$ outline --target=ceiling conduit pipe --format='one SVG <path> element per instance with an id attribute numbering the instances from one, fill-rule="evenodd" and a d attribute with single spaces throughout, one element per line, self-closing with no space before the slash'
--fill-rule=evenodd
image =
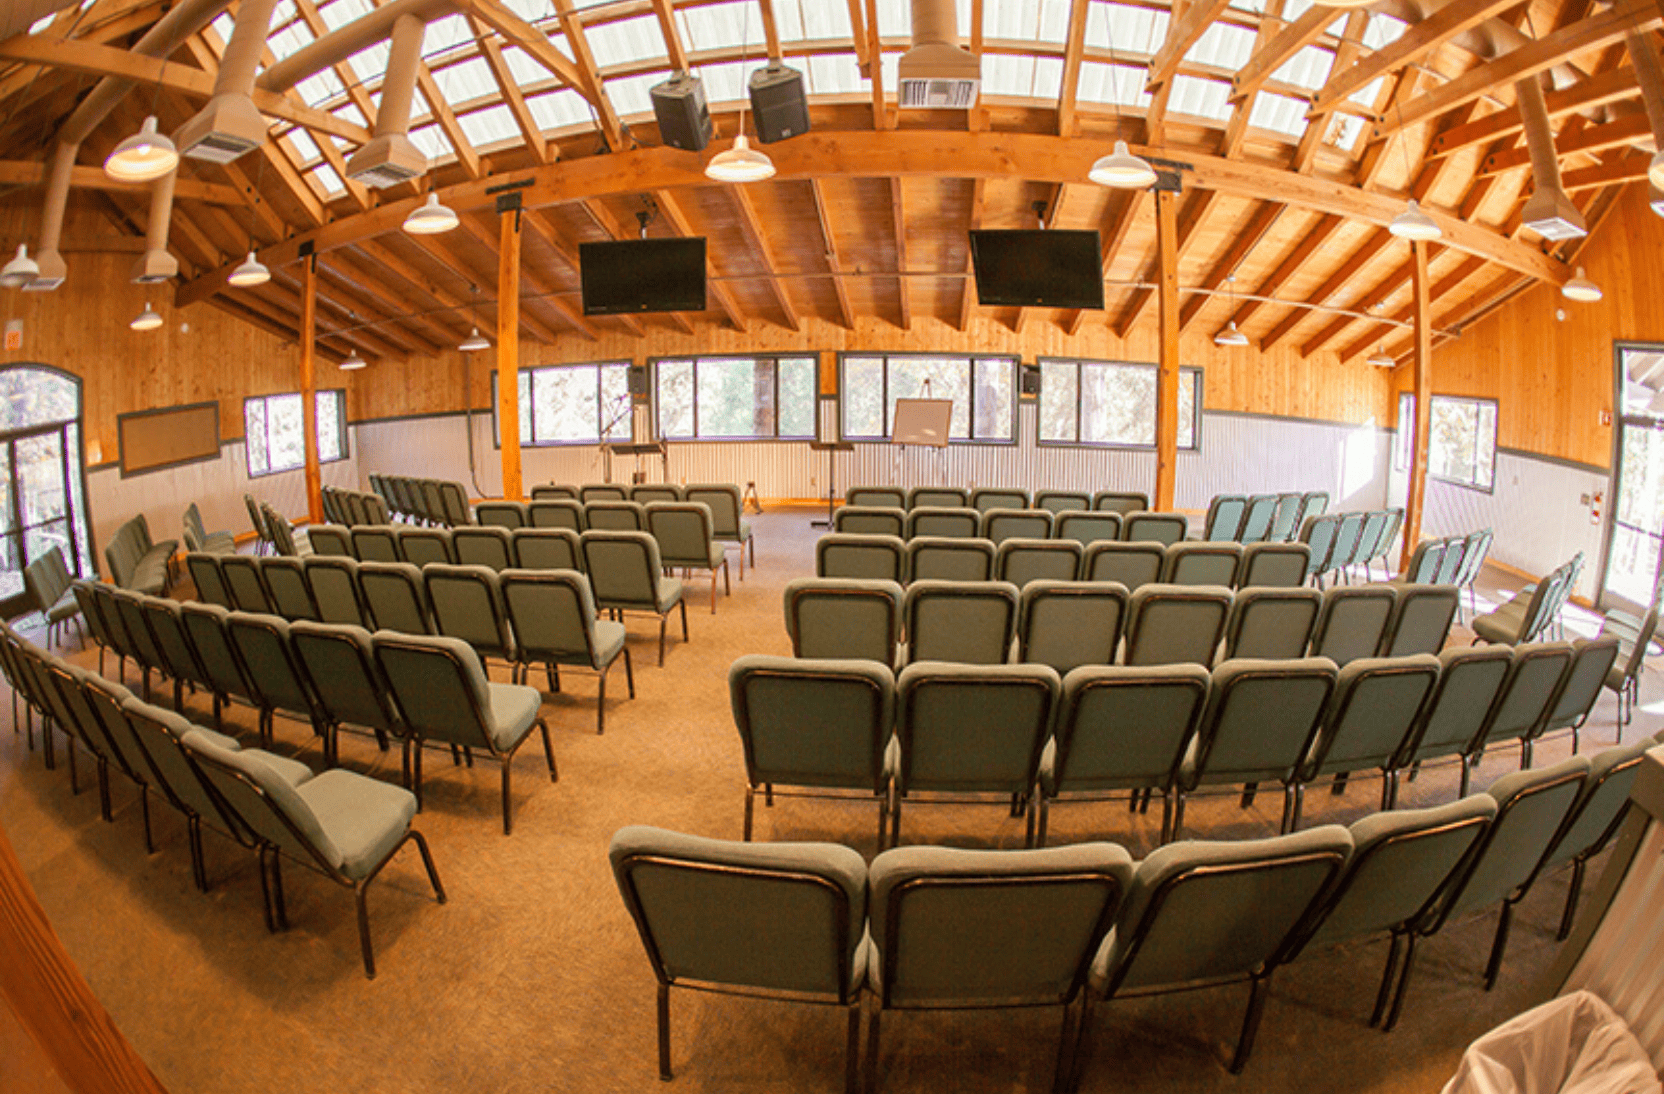
<path id="1" fill-rule="evenodd" d="M 177 130 L 173 139 L 181 156 L 220 164 L 229 163 L 264 143 L 268 126 L 252 100 L 251 91 L 277 0 L 242 0 L 216 78 L 213 96 L 206 106 Z"/>
<path id="2" fill-rule="evenodd" d="M 58 249 L 78 145 L 60 143 L 55 146 L 52 162 L 49 167 L 41 233 L 36 259 L 39 269 L 38 275 L 23 287 L 24 291 L 52 291 L 63 283 L 68 270 Z"/>
<path id="3" fill-rule="evenodd" d="M 1518 80 L 1515 85 L 1518 106 L 1532 166 L 1534 191 L 1521 210 L 1521 224 L 1547 239 L 1556 241 L 1587 236 L 1586 221 L 1562 187 L 1560 170 L 1540 79 L 1534 75 Z"/>
<path id="4" fill-rule="evenodd" d="M 146 237 L 146 250 L 135 266 L 132 279 L 135 284 L 152 284 L 167 281 L 178 274 L 178 260 L 167 251 L 177 169 L 157 179 L 153 185 Z"/>
<path id="5" fill-rule="evenodd" d="M 426 24 L 415 16 L 407 13 L 400 16 L 393 25 L 388 59 L 372 139 L 353 154 L 346 164 L 346 176 L 371 187 L 388 188 L 424 175 L 428 167 L 427 157 L 407 137 Z"/>
<path id="6" fill-rule="evenodd" d="M 1493 60 L 1515 49 L 1534 43 L 1534 39 L 1502 18 L 1491 18 L 1447 40 L 1445 44 L 1467 52 L 1484 61 Z M 1390 16 L 1413 26 L 1425 20 L 1451 4 L 1455 0 L 1384 0 L 1371 6 L 1370 12 Z M 1559 89 L 1584 78 L 1585 74 L 1571 64 L 1559 64 L 1550 69 L 1554 86 Z"/>
<path id="7" fill-rule="evenodd" d="M 255 83 L 259 88 L 278 93 L 284 92 L 312 76 L 390 37 L 399 18 L 409 15 L 424 23 L 466 9 L 466 0 L 393 0 L 338 28 L 266 69 Z"/>

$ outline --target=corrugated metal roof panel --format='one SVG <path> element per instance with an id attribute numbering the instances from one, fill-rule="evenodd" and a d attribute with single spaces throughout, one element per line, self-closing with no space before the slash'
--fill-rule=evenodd
<path id="1" fill-rule="evenodd" d="M 606 67 L 632 62 L 642 58 L 669 56 L 656 18 L 653 14 L 593 25 L 586 28 L 584 37 L 598 65 Z"/>
<path id="2" fill-rule="evenodd" d="M 865 82 L 861 76 L 855 54 L 850 53 L 809 56 L 805 71 L 807 84 L 806 93 L 813 95 L 844 94 L 860 91 Z"/>
<path id="3" fill-rule="evenodd" d="M 822 0 L 776 0 L 775 7 L 778 31 L 783 41 L 848 39 L 853 35 L 846 5 L 826 2 Z"/>
<path id="4" fill-rule="evenodd" d="M 1247 63 L 1253 52 L 1255 32 L 1229 23 L 1216 22 L 1211 24 L 1185 55 L 1186 60 L 1203 65 L 1234 70 L 1239 69 Z"/>
<path id="5" fill-rule="evenodd" d="M 1093 3 L 1087 12 L 1086 43 L 1089 48 L 1117 50 L 1123 52 L 1151 53 L 1165 37 L 1170 17 L 1168 12 L 1114 3 Z"/>
<path id="6" fill-rule="evenodd" d="M 1170 113 L 1191 115 L 1217 121 L 1225 121 L 1230 116 L 1229 85 L 1221 81 L 1207 80 L 1178 74 L 1174 79 L 1168 107 Z"/>
<path id="7" fill-rule="evenodd" d="M 484 96 L 500 94 L 500 90 L 487 62 L 483 58 L 475 57 L 471 59 L 432 70 L 433 78 L 448 102 L 454 105 L 469 102 Z"/>
<path id="8" fill-rule="evenodd" d="M 1305 114 L 1308 103 L 1288 97 L 1261 91 L 1256 96 L 1249 118 L 1249 125 L 1297 137 L 1301 136 L 1306 128 Z"/>

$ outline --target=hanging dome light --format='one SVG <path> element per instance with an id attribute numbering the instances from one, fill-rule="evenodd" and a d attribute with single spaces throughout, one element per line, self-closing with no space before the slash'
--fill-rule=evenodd
<path id="1" fill-rule="evenodd" d="M 142 312 L 137 315 L 129 324 L 131 329 L 137 331 L 149 331 L 161 327 L 163 323 L 162 317 L 152 309 L 151 305 L 147 301 Z"/>
<path id="2" fill-rule="evenodd" d="M 430 191 L 425 203 L 411 212 L 403 222 L 403 229 L 411 234 L 424 235 L 438 234 L 449 231 L 457 227 L 459 222 L 457 214 L 448 207 L 440 203 L 436 192 Z"/>
<path id="3" fill-rule="evenodd" d="M 173 142 L 165 135 L 158 132 L 156 115 L 146 116 L 139 132 L 121 141 L 105 160 L 104 167 L 106 174 L 119 181 L 132 182 L 146 182 L 162 177 L 175 169 L 179 158 Z"/>
<path id="4" fill-rule="evenodd" d="M 1427 214 L 1421 210 L 1416 200 L 1412 198 L 1408 202 L 1405 210 L 1399 214 L 1389 223 L 1388 230 L 1393 236 L 1414 241 L 1428 241 L 1440 238 L 1442 231 L 1437 223 Z"/>
<path id="5" fill-rule="evenodd" d="M 1378 346 L 1377 352 L 1366 358 L 1366 364 L 1380 368 L 1395 368 L 1397 364 L 1396 359 L 1385 352 L 1384 343 Z"/>
<path id="6" fill-rule="evenodd" d="M 345 371 L 353 371 L 363 369 L 367 367 L 367 363 L 359 354 L 357 350 L 353 350 L 347 358 L 340 362 L 339 369 Z"/>
<path id="7" fill-rule="evenodd" d="M 751 148 L 745 133 L 740 133 L 735 138 L 732 148 L 716 154 L 705 168 L 705 176 L 715 181 L 731 183 L 745 183 L 765 180 L 775 175 L 775 166 L 766 153 Z"/>
<path id="8" fill-rule="evenodd" d="M 1214 338 L 1215 344 L 1221 346 L 1239 347 L 1249 345 L 1249 338 L 1237 328 L 1236 323 L 1232 319 L 1226 327 L 1217 333 Z"/>
<path id="9" fill-rule="evenodd" d="M 474 327 L 468 337 L 457 348 L 463 352 L 474 352 L 490 349 L 490 342 Z"/>
<path id="10" fill-rule="evenodd" d="M 227 279 L 230 285 L 238 287 L 250 287 L 266 283 L 270 280 L 270 273 L 267 267 L 257 259 L 255 254 L 251 249 L 243 263 L 233 270 Z"/>
<path id="11" fill-rule="evenodd" d="M 23 287 L 40 275 L 39 265 L 27 255 L 26 244 L 19 244 L 16 256 L 0 270 L 0 285 L 9 288 Z"/>
<path id="12" fill-rule="evenodd" d="M 1599 286 L 1586 278 L 1584 268 L 1578 266 L 1575 276 L 1563 284 L 1561 291 L 1565 298 L 1578 302 L 1592 302 L 1599 301 L 1603 294 Z"/>
<path id="13" fill-rule="evenodd" d="M 1156 184 L 1157 175 L 1153 167 L 1145 160 L 1131 154 L 1125 140 L 1117 140 L 1111 154 L 1100 158 L 1092 166 L 1089 172 L 1089 179 L 1098 184 L 1117 189 L 1144 189 Z"/>

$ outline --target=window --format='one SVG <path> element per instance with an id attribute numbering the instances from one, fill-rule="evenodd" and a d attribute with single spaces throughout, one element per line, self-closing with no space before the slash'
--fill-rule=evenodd
<path id="1" fill-rule="evenodd" d="M 841 433 L 844 440 L 884 441 L 890 438 L 895 402 L 901 398 L 951 399 L 954 403 L 950 427 L 950 441 L 1014 442 L 1018 358 L 1007 356 L 946 356 L 899 354 L 884 355 L 848 354 L 840 356 Z"/>
<path id="2" fill-rule="evenodd" d="M 808 439 L 814 438 L 817 391 L 817 356 L 667 358 L 654 361 L 656 422 L 659 435 L 668 440 Z"/>
<path id="3" fill-rule="evenodd" d="M 1397 471 L 1406 471 L 1410 468 L 1414 449 L 1414 421 L 1416 413 L 1415 398 L 1413 392 L 1402 392 L 1399 397 L 1398 405 L 1397 424 L 1393 445 L 1393 468 Z"/>
<path id="4" fill-rule="evenodd" d="M 1428 473 L 1437 479 L 1490 491 L 1493 487 L 1497 418 L 1497 403 L 1492 400 L 1433 395 L 1430 404 L 1431 421 L 1428 450 Z"/>
<path id="5" fill-rule="evenodd" d="M 303 402 L 299 392 L 244 399 L 245 443 L 249 476 L 254 477 L 295 469 L 304 466 Z M 325 463 L 344 459 L 348 452 L 344 390 L 334 389 L 316 392 L 316 420 L 319 461 Z"/>
<path id="6" fill-rule="evenodd" d="M 1113 361 L 1040 358 L 1041 388 L 1039 399 L 1039 442 L 1043 444 L 1155 447 L 1156 440 L 1156 393 L 1158 370 L 1156 365 Z M 1178 448 L 1192 450 L 1199 449 L 1202 370 L 1181 367 L 1179 382 Z"/>
<path id="7" fill-rule="evenodd" d="M 633 439 L 633 406 L 629 391 L 628 360 L 523 369 L 518 372 L 519 433 L 521 446 L 546 446 L 571 444 L 628 443 Z M 496 421 L 496 372 L 491 381 L 494 432 L 500 445 L 500 429 Z"/>

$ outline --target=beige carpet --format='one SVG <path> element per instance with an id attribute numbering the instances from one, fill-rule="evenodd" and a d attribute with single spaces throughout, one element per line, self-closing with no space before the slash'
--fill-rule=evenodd
<path id="1" fill-rule="evenodd" d="M 549 784 L 539 750 L 529 745 L 515 768 L 516 833 L 501 835 L 496 770 L 429 760 L 424 830 L 451 900 L 436 907 L 411 849 L 390 865 L 371 893 L 379 978 L 362 976 L 350 893 L 294 865 L 284 871 L 292 930 L 274 937 L 263 929 L 255 859 L 226 838 L 207 837 L 210 895 L 193 890 L 183 823 L 164 806 L 155 808 L 158 853 L 145 856 L 134 790 L 117 783 L 115 824 L 100 821 L 94 792 L 71 796 L 66 771 L 48 772 L 19 736 L 0 735 L 0 817 L 64 943 L 131 1042 L 174 1093 L 411 1094 L 434 1091 L 657 1091 L 652 974 L 607 868 L 605 846 L 618 826 L 641 822 L 717 837 L 739 838 L 743 787 L 740 746 L 729 715 L 725 670 L 743 652 L 789 652 L 779 601 L 785 581 L 812 571 L 811 510 L 776 510 L 756 519 L 760 563 L 710 615 L 703 578 L 690 582 L 690 643 L 672 640 L 663 669 L 655 664 L 656 622 L 631 619 L 638 696 L 630 702 L 615 671 L 605 736 L 594 734 L 594 677 L 570 673 L 544 709 L 553 729 L 561 781 Z M 1248 997 L 1245 985 L 1109 1005 L 1099 1010 L 1083 1089 L 1097 1091 L 1438 1091 L 1467 1041 L 1526 1006 L 1556 950 L 1552 938 L 1567 879 L 1550 877 L 1523 902 L 1498 990 L 1485 994 L 1479 980 L 1495 917 L 1455 924 L 1425 945 L 1401 1029 L 1386 1036 L 1366 1026 L 1386 947 L 1373 942 L 1312 954 L 1276 975 L 1255 1055 L 1240 1079 L 1222 1069 Z M 678 991 L 673 997 L 675 1088 L 685 1091 L 834 1091 L 841 1087 L 841 1011 Z M 1050 1085 L 1060 1012 L 1041 1010 L 889 1015 L 880 1072 L 886 1091 L 1045 1091 Z M 845 841 L 869 857 L 876 851 L 873 806 L 784 799 L 759 813 L 758 838 Z M 1022 826 L 998 806 L 914 805 L 905 812 L 904 840 L 981 847 L 1020 847 Z M 1121 804 L 1076 804 L 1053 810 L 1052 841 L 1115 839 L 1140 856 L 1152 847 L 1159 816 L 1133 817 Z M 1281 795 L 1266 795 L 1246 812 L 1230 796 L 1199 799 L 1189 812 L 1189 833 L 1238 838 L 1274 834 Z M 1308 796 L 1305 824 L 1352 821 L 1374 807 L 1380 784 L 1362 779 L 1342 798 L 1320 788 Z M 397 753 L 380 754 L 368 738 L 344 738 L 346 766 L 396 781 Z M 1405 806 L 1452 800 L 1455 772 L 1445 767 L 1406 785 Z M 306 726 L 279 721 L 279 747 L 317 765 L 319 753 Z M 1615 705 L 1608 694 L 1591 720 L 1596 741 L 1610 741 Z M 1499 753 L 1481 768 L 1479 788 L 1515 767 L 1517 753 Z M 1538 749 L 1542 765 L 1566 756 L 1570 743 L 1558 740 Z M 1660 718 L 1643 709 L 1629 735 L 1656 732 Z M 248 742 L 252 720 L 241 711 L 237 720 Z M 205 721 L 205 703 L 187 703 Z"/>

